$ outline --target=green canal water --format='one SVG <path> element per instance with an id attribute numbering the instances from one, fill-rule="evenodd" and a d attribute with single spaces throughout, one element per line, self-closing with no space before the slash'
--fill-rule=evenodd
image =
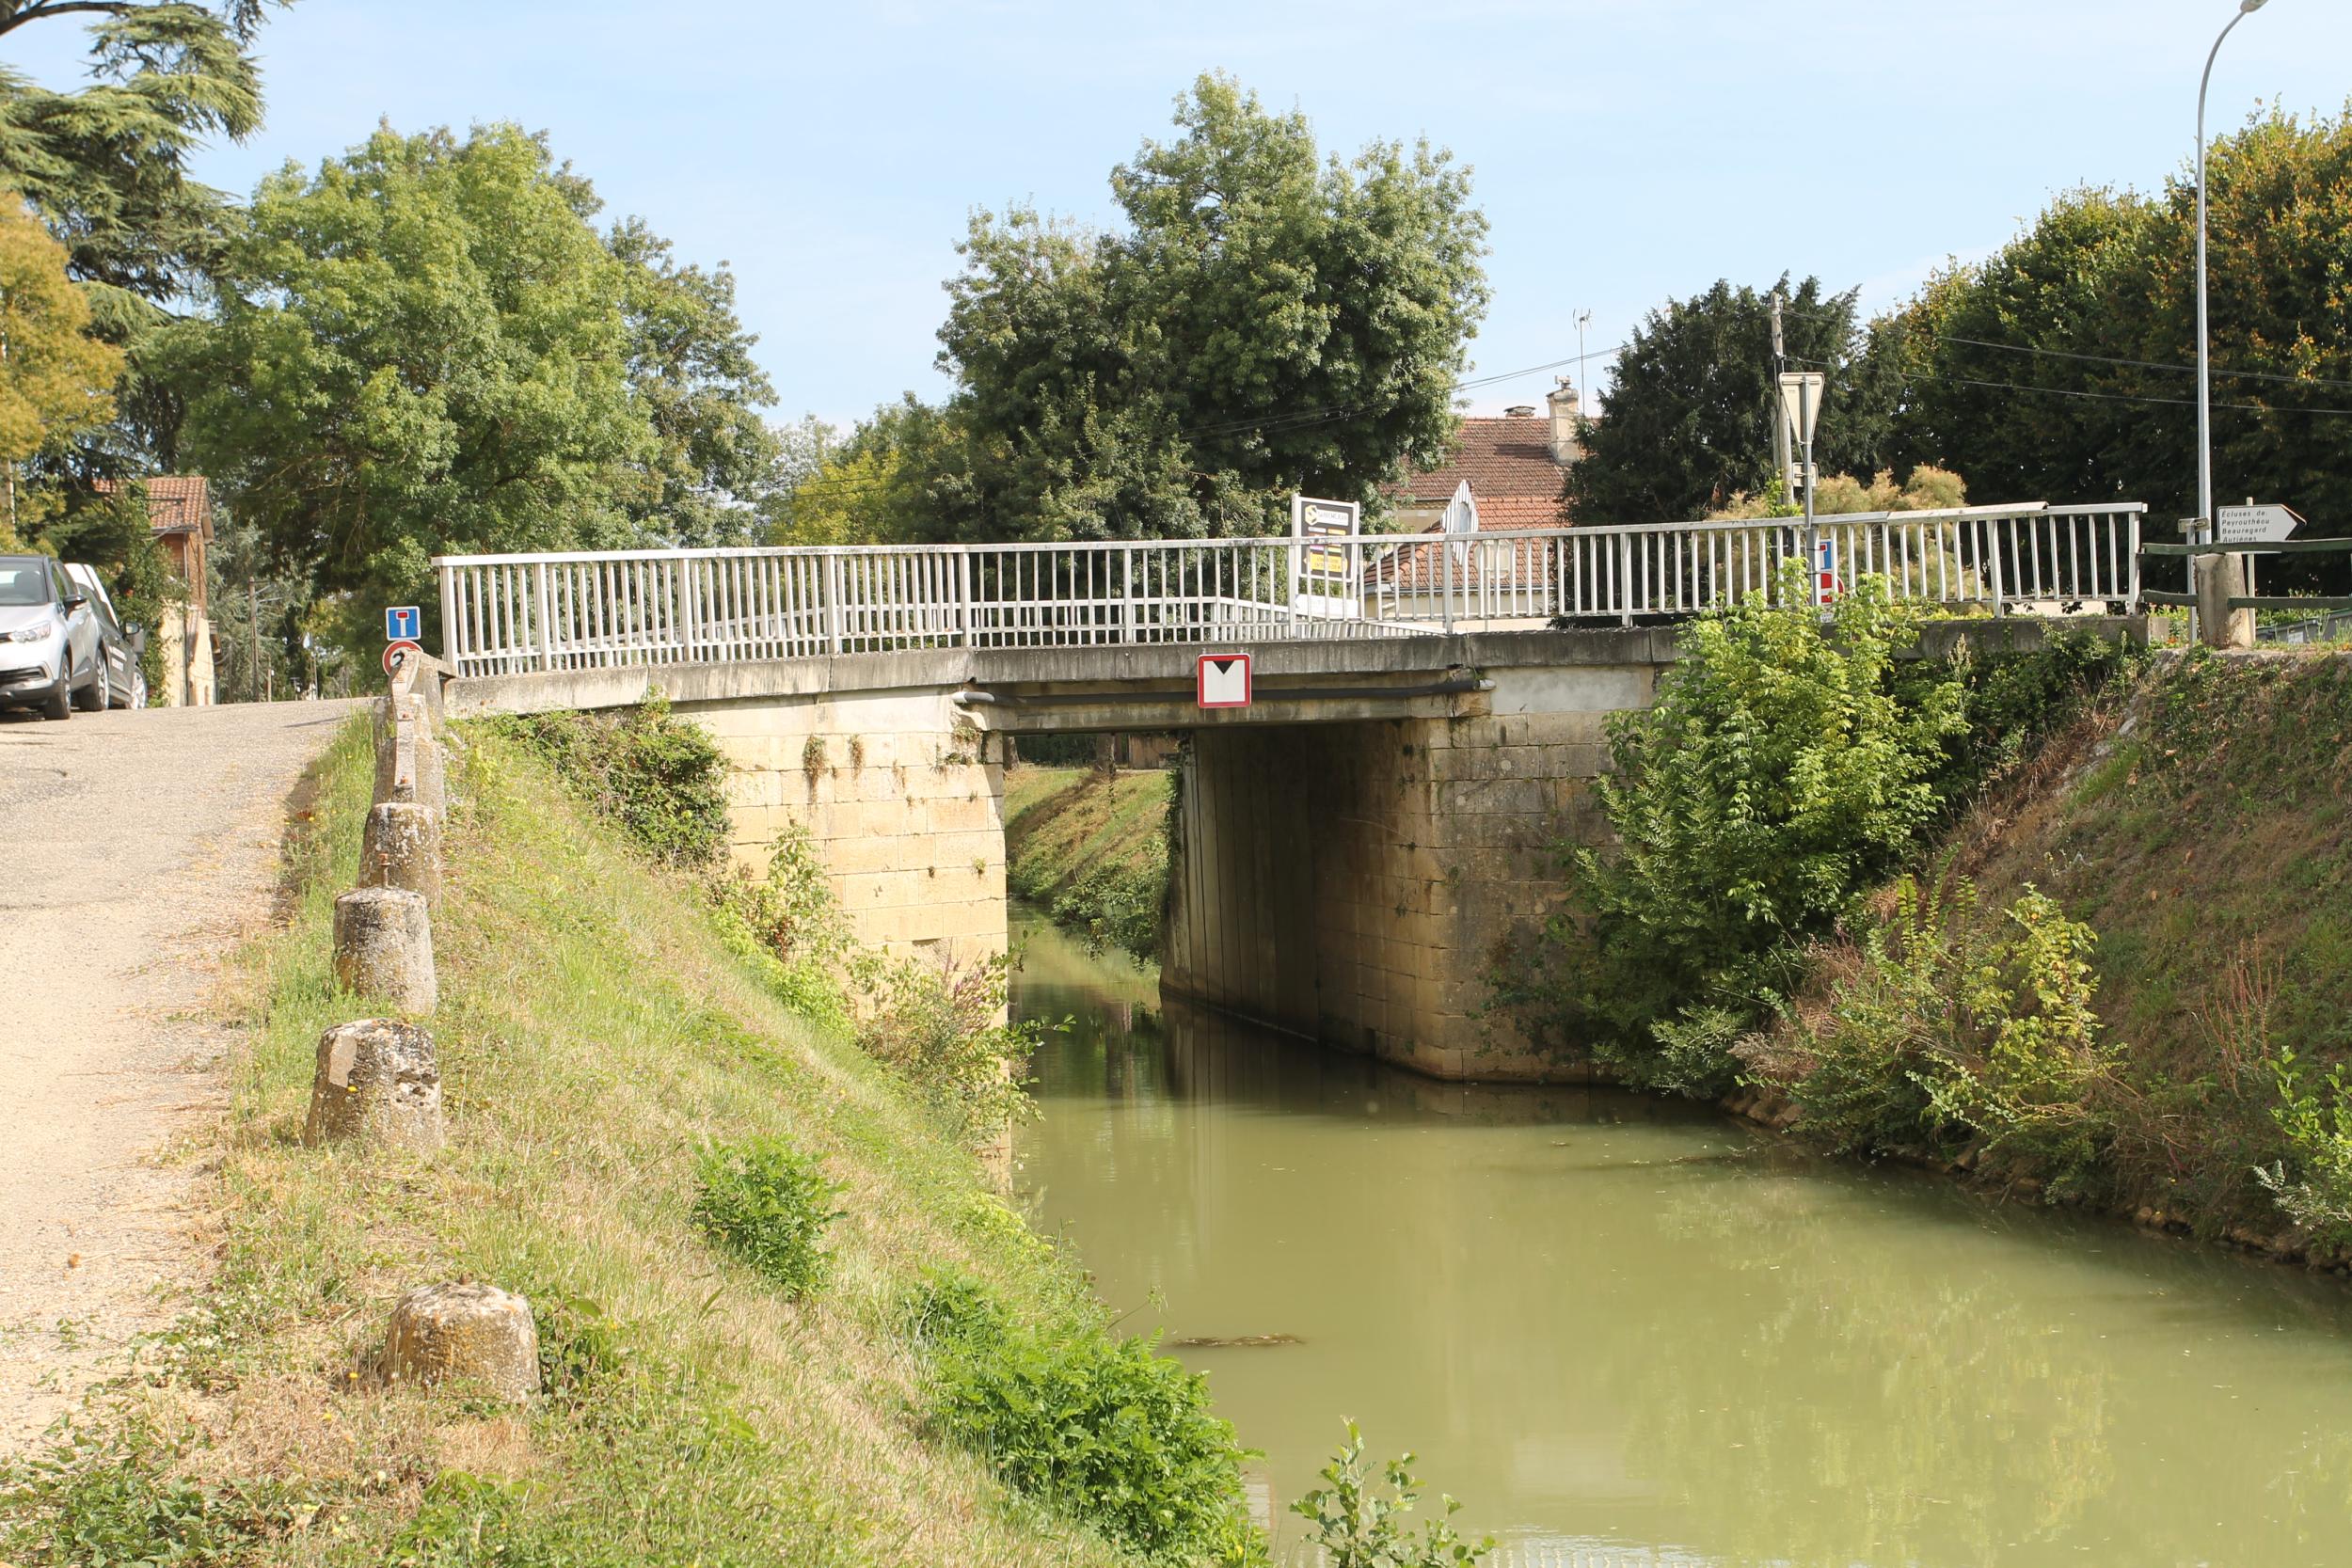
<path id="1" fill-rule="evenodd" d="M 1013 1005 L 1023 1016 L 1073 1022 L 1033 1062 L 1043 1114 L 1019 1139 L 1017 1184 L 1041 1227 L 1068 1237 L 1105 1300 L 1209 1378 L 1218 1406 L 1255 1449 L 1251 1497 L 1295 1551 L 1301 1522 L 1287 1514 L 1353 1417 L 1377 1454 L 1415 1449 L 1418 1472 L 1465 1504 L 1457 1523 L 1500 1538 L 1495 1564 L 1821 1564 L 1846 1568 L 2008 1565 L 2352 1565 L 2352 1291 L 2288 1271 L 2022 1204 L 1997 1205 L 1928 1176 L 1810 1161 L 1774 1138 L 1714 1115 L 1614 1092 L 1444 1085 L 1161 1000 L 1152 974 L 1028 920 Z M 1295 1338 L 1263 1347 L 1179 1347 L 1180 1339 Z"/>

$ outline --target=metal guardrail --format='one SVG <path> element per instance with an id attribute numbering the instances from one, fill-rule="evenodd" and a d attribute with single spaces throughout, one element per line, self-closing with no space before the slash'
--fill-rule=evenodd
<path id="1" fill-rule="evenodd" d="M 2178 559 L 2219 555 L 2352 553 L 2352 538 L 2319 538 L 2233 543 L 2149 544 L 2141 546 L 2141 555 L 2150 559 Z M 2352 596 L 2232 595 L 2225 601 L 2230 610 L 2280 610 L 2312 611 L 2352 610 Z M 2185 593 L 2144 589 L 2142 596 L 2151 602 L 2170 606 L 2195 607 L 2198 601 L 2192 589 Z"/>
<path id="2" fill-rule="evenodd" d="M 1350 639 L 1669 617 L 1783 593 L 1782 562 L 1808 555 L 1802 520 L 1575 528 L 1477 534 L 1148 541 L 1033 545 L 788 547 L 437 557 L 444 659 L 461 676 L 650 664 L 750 661 L 930 647 L 1035 647 Z M 1989 507 L 1820 518 L 1829 593 L 1865 574 L 1884 577 L 1898 596 L 2006 612 L 2138 605 L 2139 503 L 2082 507 Z"/>

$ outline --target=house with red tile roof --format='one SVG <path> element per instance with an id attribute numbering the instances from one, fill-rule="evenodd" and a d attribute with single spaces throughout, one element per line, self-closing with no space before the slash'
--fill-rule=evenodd
<path id="1" fill-rule="evenodd" d="M 1566 527 L 1561 499 L 1569 465 L 1581 453 L 1577 439 L 1579 394 L 1565 377 L 1548 397 L 1548 407 L 1541 415 L 1532 404 L 1510 408 L 1501 417 L 1464 417 L 1454 453 L 1444 465 L 1410 475 L 1390 489 L 1400 531 L 1425 531 L 1441 526 L 1444 512 L 1462 483 L 1469 483 L 1482 532 Z"/>
<path id="2" fill-rule="evenodd" d="M 151 640 L 161 648 L 165 679 L 150 699 L 162 705 L 212 705 L 216 696 L 212 626 L 209 618 L 209 546 L 215 536 L 215 515 L 206 477 L 193 475 L 150 476 L 143 481 L 151 530 L 177 576 L 187 584 L 191 594 L 187 604 L 167 607 L 158 617 L 162 624 L 150 628 Z M 117 483 L 101 479 L 96 487 L 103 493 L 112 493 Z"/>

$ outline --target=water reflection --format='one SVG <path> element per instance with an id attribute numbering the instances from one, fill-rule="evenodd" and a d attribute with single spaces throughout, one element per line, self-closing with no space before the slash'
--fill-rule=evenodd
<path id="1" fill-rule="evenodd" d="M 1816 1164 L 1711 1114 L 1601 1090 L 1446 1086 L 1157 1000 L 1149 972 L 1089 957 L 1048 930 L 1033 935 L 1015 1006 L 1026 1015 L 1073 1019 L 1035 1063 L 1045 1115 L 1023 1138 L 1021 1183 L 1046 1225 L 1071 1234 L 1104 1297 L 1176 1339 L 1296 1336 L 1295 1345 L 1186 1350 L 1248 1443 L 1266 1451 L 1261 1481 L 1276 1509 L 1311 1483 L 1346 1415 L 1363 1422 L 1375 1449 L 1416 1448 L 1423 1473 L 1466 1499 L 1465 1521 L 1507 1536 L 1510 1562 L 1780 1564 L 2352 1564 L 2352 1309 L 2340 1287 L 2027 1208 L 1998 1209 L 1930 1179 Z"/>

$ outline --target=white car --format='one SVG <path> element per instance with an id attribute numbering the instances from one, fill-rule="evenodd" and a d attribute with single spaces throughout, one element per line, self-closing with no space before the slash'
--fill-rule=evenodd
<path id="1" fill-rule="evenodd" d="M 68 720 L 76 705 L 93 710 L 106 706 L 110 696 L 98 618 L 87 588 L 72 579 L 59 564 L 41 555 L 0 555 L 0 706 L 35 706 L 51 720 Z"/>

